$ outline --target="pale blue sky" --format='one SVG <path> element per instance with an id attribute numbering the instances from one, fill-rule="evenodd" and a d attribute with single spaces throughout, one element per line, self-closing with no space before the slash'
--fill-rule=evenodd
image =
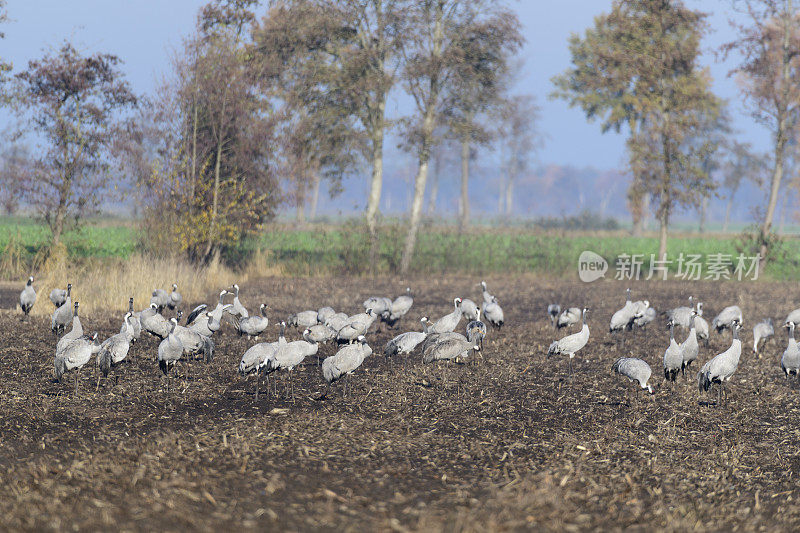
<path id="1" fill-rule="evenodd" d="M 71 39 L 86 51 L 102 51 L 117 54 L 125 61 L 123 68 L 136 92 L 150 92 L 159 76 L 168 70 L 170 51 L 180 45 L 182 37 L 191 32 L 198 8 L 206 2 L 199 0 L 149 0 L 127 1 L 92 0 L 9 0 L 8 7 L 11 22 L 5 26 L 6 39 L 0 42 L 0 56 L 13 60 L 16 70 L 23 68 L 29 59 L 40 56 L 48 47 L 57 47 L 66 39 Z M 610 0 L 520 0 L 512 5 L 518 10 L 527 42 L 524 52 L 526 60 L 525 74 L 519 85 L 519 91 L 534 93 L 542 109 L 541 128 L 548 138 L 538 160 L 543 164 L 554 164 L 616 168 L 624 165 L 624 137 L 613 133 L 601 134 L 599 124 L 587 122 L 580 110 L 569 110 L 564 102 L 548 100 L 547 96 L 551 89 L 550 79 L 569 65 L 567 40 L 571 32 L 581 32 L 592 23 L 593 17 L 609 8 Z M 742 109 L 741 100 L 734 83 L 725 76 L 731 65 L 717 64 L 709 50 L 734 37 L 727 21 L 730 15 L 730 3 L 724 0 L 688 0 L 687 5 L 711 13 L 710 22 L 713 32 L 704 42 L 706 53 L 702 61 L 711 67 L 716 93 L 731 101 L 740 138 L 748 140 L 765 150 L 769 143 L 769 133 L 753 122 Z M 8 114 L 0 114 L 0 120 L 9 120 Z"/>

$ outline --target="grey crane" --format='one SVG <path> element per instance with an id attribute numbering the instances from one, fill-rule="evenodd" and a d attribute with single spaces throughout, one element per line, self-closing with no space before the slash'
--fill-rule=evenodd
<path id="1" fill-rule="evenodd" d="M 64 374 L 72 369 L 76 370 L 75 379 L 75 392 L 77 395 L 78 389 L 78 381 L 81 368 L 88 363 L 92 355 L 97 353 L 100 347 L 97 341 L 97 332 L 88 337 L 81 337 L 70 341 L 60 353 L 57 351 L 54 362 L 54 371 L 55 379 L 60 382 Z"/>
<path id="2" fill-rule="evenodd" d="M 789 322 L 792 322 L 796 324 L 800 323 L 800 309 L 796 309 L 791 312 L 788 315 L 784 321 L 784 325 L 785 324 Z"/>
<path id="3" fill-rule="evenodd" d="M 346 313 L 335 313 L 335 314 L 328 317 L 324 323 L 324 324 L 332 329 L 337 332 L 343 328 L 349 321 L 349 317 Z"/>
<path id="4" fill-rule="evenodd" d="M 210 337 L 221 327 L 221 323 L 209 312 L 202 312 L 195 320 L 189 324 L 188 328 L 193 331 L 205 336 Z"/>
<path id="5" fill-rule="evenodd" d="M 151 303 L 149 307 L 141 311 L 139 318 L 143 330 L 156 337 L 163 339 L 167 337 L 171 330 L 170 324 L 165 317 L 158 312 L 158 307 L 156 303 Z"/>
<path id="6" fill-rule="evenodd" d="M 292 399 L 294 400 L 292 374 L 295 367 L 302 363 L 308 354 L 307 341 L 295 341 L 286 343 L 279 343 L 277 350 L 272 357 L 268 359 L 262 367 L 267 374 L 281 370 L 286 370 L 288 373 Z"/>
<path id="7" fill-rule="evenodd" d="M 72 317 L 73 313 L 71 297 L 71 284 L 68 284 L 66 295 L 62 305 L 56 308 L 51 318 L 51 330 L 57 334 L 63 331 L 69 323 Z"/>
<path id="8" fill-rule="evenodd" d="M 664 371 L 665 380 L 675 382 L 678 373 L 683 366 L 683 358 L 680 345 L 675 341 L 674 333 L 675 325 L 671 320 L 668 325 L 670 330 L 670 340 L 668 348 L 665 351 L 663 359 Z"/>
<path id="9" fill-rule="evenodd" d="M 131 321 L 133 317 L 131 312 L 127 312 L 124 318 L 124 323 L 121 331 L 105 340 L 100 346 L 96 359 L 97 365 L 103 376 L 107 378 L 112 368 L 121 362 L 127 357 L 134 334 L 134 330 Z M 98 375 L 96 390 L 99 388 L 100 376 Z"/>
<path id="10" fill-rule="evenodd" d="M 766 344 L 769 338 L 774 335 L 774 326 L 771 318 L 768 318 L 763 321 L 756 324 L 753 328 L 753 352 L 759 359 L 761 356 L 758 349 L 761 339 Z"/>
<path id="11" fill-rule="evenodd" d="M 58 341 L 56 349 L 56 354 L 63 350 L 68 343 L 84 336 L 84 331 L 79 316 L 78 317 L 79 302 L 74 302 L 74 308 L 72 320 L 72 327 L 71 331 L 64 334 Z"/>
<path id="12" fill-rule="evenodd" d="M 406 287 L 406 293 L 397 297 L 391 304 L 388 318 L 386 321 L 388 326 L 392 327 L 409 312 L 412 307 L 414 302 L 410 287 Z"/>
<path id="13" fill-rule="evenodd" d="M 708 347 L 709 341 L 709 326 L 706 320 L 702 317 L 703 313 L 703 302 L 698 302 L 696 305 L 696 311 L 697 315 L 695 319 L 695 326 L 697 333 L 698 339 L 703 340 L 706 347 Z"/>
<path id="14" fill-rule="evenodd" d="M 474 344 L 478 344 L 483 350 L 483 340 L 487 334 L 487 327 L 485 323 L 480 320 L 480 310 L 478 310 L 476 319 L 469 322 L 466 326 L 466 336 L 469 341 Z"/>
<path id="15" fill-rule="evenodd" d="M 278 348 L 282 344 L 287 344 L 284 335 L 286 325 L 282 321 L 280 327 L 279 341 L 259 343 L 252 346 L 244 353 L 239 366 L 239 373 L 244 376 L 254 373 L 256 374 L 256 384 L 255 399 L 258 400 L 259 388 L 259 380 L 262 369 L 266 369 L 273 359 Z M 267 381 L 267 389 L 269 392 L 269 381 Z"/>
<path id="16" fill-rule="evenodd" d="M 158 345 L 158 356 L 157 358 L 160 369 L 167 378 L 167 389 L 170 390 L 170 379 L 169 370 L 173 368 L 180 359 L 184 351 L 184 347 L 181 341 L 175 333 L 177 325 L 177 318 L 172 318 L 169 322 L 170 328 L 169 332 Z"/>
<path id="17" fill-rule="evenodd" d="M 418 345 L 424 341 L 427 336 L 426 331 L 420 332 L 413 331 L 406 332 L 396 336 L 387 342 L 384 349 L 384 355 L 388 357 L 396 355 L 403 355 L 411 353 Z M 424 328 L 427 321 L 427 317 L 423 317 L 422 323 Z"/>
<path id="18" fill-rule="evenodd" d="M 686 376 L 686 371 L 697 358 L 699 353 L 699 349 L 696 325 L 698 317 L 696 311 L 692 310 L 690 321 L 690 330 L 686 338 L 681 344 L 681 358 L 682 362 L 681 370 L 684 376 Z"/>
<path id="19" fill-rule="evenodd" d="M 54 288 L 50 293 L 49 298 L 52 303 L 56 309 L 60 307 L 65 303 L 67 298 L 70 294 L 71 290 L 71 284 L 68 284 L 67 289 L 62 289 Z"/>
<path id="20" fill-rule="evenodd" d="M 561 308 L 560 304 L 549 304 L 547 308 L 547 313 L 550 319 L 553 329 L 556 329 L 556 324 L 558 317 L 561 312 Z"/>
<path id="21" fill-rule="evenodd" d="M 350 317 L 345 325 L 337 332 L 337 340 L 340 342 L 347 342 L 352 343 L 356 341 L 358 336 L 366 334 L 376 318 L 375 312 L 371 309 L 367 309 L 365 313 L 359 313 Z"/>
<path id="22" fill-rule="evenodd" d="M 504 324 L 504 313 L 498 302 L 496 297 L 493 296 L 491 302 L 484 302 L 482 306 L 482 313 L 486 321 L 493 327 L 499 330 Z"/>
<path id="23" fill-rule="evenodd" d="M 441 318 L 431 325 L 429 327 L 429 333 L 436 333 L 453 332 L 458 326 L 463 316 L 463 314 L 460 307 L 462 302 L 462 298 L 456 298 L 453 300 L 454 304 L 454 311 Z"/>
<path id="24" fill-rule="evenodd" d="M 634 325 L 646 332 L 647 325 L 655 321 L 657 315 L 657 311 L 652 307 L 648 306 L 644 311 L 642 315 L 634 319 Z"/>
<path id="25" fill-rule="evenodd" d="M 626 291 L 626 301 L 624 306 L 613 314 L 609 326 L 609 332 L 615 334 L 624 333 L 625 330 L 630 330 L 635 319 L 637 318 L 636 309 L 630 298 L 631 291 L 629 287 Z"/>
<path id="26" fill-rule="evenodd" d="M 130 343 L 134 343 L 140 338 L 142 329 L 140 320 L 139 319 L 139 313 L 134 313 L 134 298 L 130 296 L 129 300 L 129 304 L 128 313 L 131 315 L 129 321 L 133 331 L 133 335 Z M 125 328 L 125 322 L 122 327 Z"/>
<path id="27" fill-rule="evenodd" d="M 289 316 L 286 321 L 288 326 L 307 328 L 317 324 L 318 322 L 318 311 L 306 310 Z"/>
<path id="28" fill-rule="evenodd" d="M 712 327 L 719 333 L 726 329 L 730 329 L 735 321 L 740 325 L 743 324 L 743 317 L 741 309 L 735 305 L 733 306 L 729 306 L 723 309 L 712 321 Z"/>
<path id="29" fill-rule="evenodd" d="M 195 331 L 178 324 L 173 330 L 173 334 L 178 337 L 183 345 L 184 353 L 190 356 L 194 356 L 198 354 L 202 354 L 204 362 L 209 363 L 213 360 L 214 350 L 214 344 L 210 337 L 205 336 Z M 183 312 L 179 310 L 177 320 L 179 321 Z"/>
<path id="30" fill-rule="evenodd" d="M 318 324 L 325 324 L 328 318 L 336 314 L 335 310 L 328 306 L 319 309 L 317 313 L 317 320 Z"/>
<path id="31" fill-rule="evenodd" d="M 216 322 L 221 322 L 224 312 L 232 306 L 232 304 L 224 304 L 224 296 L 230 293 L 224 289 L 219 293 L 218 302 L 214 310 L 211 312 Z M 192 311 L 188 316 L 186 322 L 188 324 L 192 324 L 197 317 L 201 315 L 208 307 L 206 304 L 200 304 L 192 310 Z"/>
<path id="32" fill-rule="evenodd" d="M 170 294 L 163 289 L 158 288 L 153 290 L 150 300 L 151 304 L 155 304 L 160 314 L 166 308 L 170 302 Z"/>
<path id="33" fill-rule="evenodd" d="M 667 311 L 668 320 L 672 321 L 675 326 L 678 327 L 689 328 L 691 320 L 692 312 L 694 311 L 693 296 L 688 296 L 689 306 L 681 306 Z"/>
<path id="34" fill-rule="evenodd" d="M 584 308 L 582 312 L 582 329 L 577 333 L 569 335 L 559 340 L 553 342 L 549 347 L 547 356 L 560 355 L 567 355 L 569 359 L 568 367 L 570 376 L 572 373 L 572 360 L 577 352 L 585 346 L 588 342 L 590 333 L 587 321 L 588 309 Z"/>
<path id="35" fill-rule="evenodd" d="M 239 294 L 240 290 L 238 284 L 233 284 L 234 294 L 234 298 L 232 303 L 232 307 L 228 311 L 231 315 L 241 317 L 247 317 L 248 313 L 245 307 L 241 303 L 239 299 Z"/>
<path id="36" fill-rule="evenodd" d="M 741 325 L 737 319 L 733 319 L 730 326 L 732 333 L 732 342 L 730 347 L 725 351 L 717 355 L 703 366 L 698 374 L 698 386 L 700 391 L 708 391 L 714 384 L 718 384 L 718 392 L 717 405 L 719 405 L 722 398 L 725 394 L 725 383 L 729 380 L 738 367 L 739 362 L 742 350 L 741 342 L 738 337 L 738 333 L 741 327 Z"/>
<path id="37" fill-rule="evenodd" d="M 612 371 L 627 378 L 632 382 L 638 383 L 641 389 L 645 389 L 651 394 L 655 393 L 653 388 L 647 383 L 653 373 L 650 367 L 644 360 L 637 358 L 629 358 L 625 357 L 617 360 L 611 367 Z"/>
<path id="38" fill-rule="evenodd" d="M 336 337 L 337 333 L 334 329 L 324 324 L 317 324 L 308 328 L 309 334 L 309 338 L 313 339 L 316 343 L 324 343 L 328 342 L 332 340 Z"/>
<path id="39" fill-rule="evenodd" d="M 480 353 L 480 346 L 470 342 L 465 336 L 455 333 L 452 337 L 441 339 L 426 348 L 423 353 L 423 363 L 429 363 L 440 360 L 451 360 L 460 357 L 466 357 L 470 349 Z"/>
<path id="40" fill-rule="evenodd" d="M 243 318 L 238 321 L 238 330 L 240 335 L 247 335 L 248 339 L 255 337 L 256 339 L 265 331 L 268 326 L 269 322 L 267 315 L 268 306 L 265 302 L 260 305 L 260 314 L 246 317 Z"/>
<path id="41" fill-rule="evenodd" d="M 487 285 L 485 281 L 482 281 L 481 284 L 483 301 L 484 303 L 488 303 L 492 302 L 493 295 L 488 291 Z"/>
<path id="42" fill-rule="evenodd" d="M 558 317 L 556 324 L 557 329 L 560 329 L 571 326 L 580 322 L 581 320 L 581 309 L 576 307 L 571 307 L 564 310 Z"/>
<path id="43" fill-rule="evenodd" d="M 462 299 L 461 308 L 462 313 L 464 317 L 467 321 L 477 320 L 479 315 L 480 309 L 474 301 L 470 299 L 466 298 Z"/>
<path id="44" fill-rule="evenodd" d="M 172 285 L 172 290 L 169 296 L 169 300 L 167 303 L 167 307 L 172 310 L 179 308 L 183 300 L 182 296 L 178 290 L 178 286 L 175 282 Z"/>
<path id="45" fill-rule="evenodd" d="M 467 339 L 462 333 L 454 332 L 432 333 L 429 331 L 426 337 L 421 344 L 421 350 L 423 354 L 429 347 L 435 344 L 444 340 L 451 339 Z"/>
<path id="46" fill-rule="evenodd" d="M 371 353 L 371 349 L 366 343 L 366 338 L 362 335 L 356 339 L 356 343 L 346 345 L 339 349 L 336 354 L 325 359 L 322 364 L 322 372 L 327 385 L 326 391 L 322 398 L 327 397 L 332 384 L 337 381 L 341 380 L 346 376 L 352 374 L 363 362 L 367 356 Z M 344 381 L 344 389 L 343 393 L 346 397 L 346 381 Z"/>
<path id="47" fill-rule="evenodd" d="M 788 379 L 791 374 L 794 374 L 800 384 L 800 349 L 794 336 L 795 323 L 791 321 L 787 321 L 783 326 L 787 328 L 788 334 L 788 344 L 781 358 L 780 366 L 786 377 Z"/>
<path id="48" fill-rule="evenodd" d="M 34 287 L 33 288 L 34 277 L 30 276 L 27 281 L 26 285 L 20 294 L 19 299 L 20 307 L 25 316 L 28 316 L 36 301 L 37 296 Z"/>
<path id="49" fill-rule="evenodd" d="M 370 308 L 377 316 L 386 315 L 391 311 L 392 301 L 389 297 L 376 297 L 374 296 L 366 299 L 362 304 L 365 310 Z"/>

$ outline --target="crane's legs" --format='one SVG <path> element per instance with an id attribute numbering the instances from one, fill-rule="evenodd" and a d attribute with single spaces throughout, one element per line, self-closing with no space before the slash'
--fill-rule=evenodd
<path id="1" fill-rule="evenodd" d="M 78 379 L 80 371 L 80 366 L 77 370 L 76 368 L 75 381 L 75 394 L 77 397 L 78 389 Z"/>
<path id="2" fill-rule="evenodd" d="M 258 367 L 256 372 L 255 387 L 255 399 L 256 403 L 258 401 L 259 387 L 259 371 Z"/>

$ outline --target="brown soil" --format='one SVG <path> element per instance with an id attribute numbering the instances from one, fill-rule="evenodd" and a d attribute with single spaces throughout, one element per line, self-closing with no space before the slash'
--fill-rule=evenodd
<path id="1" fill-rule="evenodd" d="M 712 397 L 699 394 L 694 380 L 662 386 L 652 398 L 609 371 L 612 361 L 626 353 L 646 359 L 654 369 L 653 384 L 661 383 L 661 359 L 668 342 L 663 317 L 645 333 L 629 337 L 624 352 L 606 332 L 609 316 L 624 301 L 624 286 L 613 281 L 589 285 L 511 278 L 487 280 L 506 311 L 507 326 L 486 338 L 484 358 L 473 364 L 424 365 L 416 354 L 390 365 L 381 354 L 386 340 L 400 331 L 373 333 L 368 338 L 376 353 L 349 380 L 346 398 L 338 385 L 327 400 L 316 400 L 325 387 L 315 360 L 293 373 L 295 402 L 284 393 L 286 376 L 279 376 L 278 397 L 262 395 L 255 403 L 252 378 L 246 382 L 234 372 L 249 341 L 236 336 L 229 327 L 216 335 L 217 355 L 210 365 L 194 361 L 180 368 L 170 394 L 154 360 L 157 342 L 149 338 L 133 348 L 130 361 L 96 392 L 94 360 L 83 370 L 77 397 L 70 373 L 62 384 L 51 381 L 55 340 L 43 319 L 20 320 L 19 310 L 0 313 L 0 530 L 98 529 L 141 530 L 367 530 L 630 529 L 796 530 L 800 525 L 798 388 L 784 379 L 777 363 L 787 340 L 783 330 L 767 345 L 763 359 L 754 359 L 750 350 L 752 324 L 770 314 L 778 322 L 796 305 L 794 284 L 683 284 L 664 282 L 634 284 L 634 298 L 647 298 L 659 311 L 684 304 L 689 290 L 703 299 L 708 321 L 725 305 L 740 304 L 745 314 L 745 354 L 731 383 L 729 401 L 717 408 Z M 401 294 L 407 283 L 388 279 L 272 279 L 242 286 L 242 301 L 251 309 L 264 300 L 271 306 L 271 322 L 294 311 L 327 305 L 353 313 L 369 294 Z M 553 332 L 543 310 L 554 300 L 566 305 L 590 305 L 592 338 L 575 362 L 575 374 L 568 378 L 565 360 L 544 357 L 550 341 L 565 334 Z M 418 329 L 418 317 L 447 314 L 453 296 L 480 297 L 475 279 L 452 277 L 445 280 L 410 279 L 416 297 L 413 309 L 398 330 Z M 104 337 L 118 330 L 122 317 L 88 316 L 83 327 Z M 729 335 L 712 335 L 711 348 L 701 348 L 700 363 L 729 346 Z M 271 323 L 267 339 L 273 340 L 278 329 Z"/>

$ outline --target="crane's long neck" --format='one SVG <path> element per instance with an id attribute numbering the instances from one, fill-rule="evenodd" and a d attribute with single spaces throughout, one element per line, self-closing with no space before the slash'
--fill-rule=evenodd
<path id="1" fill-rule="evenodd" d="M 670 341 L 671 343 L 674 342 L 674 324 L 672 323 L 670 323 Z"/>

